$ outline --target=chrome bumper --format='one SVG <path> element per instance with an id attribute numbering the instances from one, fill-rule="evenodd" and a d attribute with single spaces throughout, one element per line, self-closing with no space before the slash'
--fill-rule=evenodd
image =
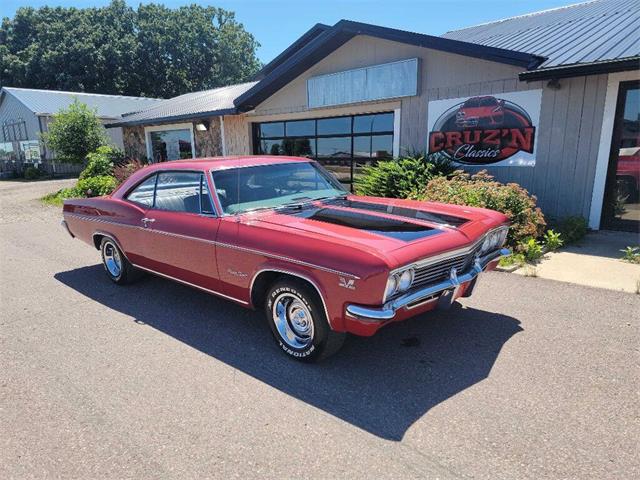
<path id="1" fill-rule="evenodd" d="M 448 280 L 426 287 L 414 292 L 410 292 L 386 303 L 380 307 L 368 307 L 350 304 L 346 308 L 347 315 L 353 317 L 374 322 L 380 322 L 393 319 L 397 311 L 404 308 L 415 308 L 427 302 L 438 300 L 440 308 L 448 308 L 455 299 L 457 291 L 461 285 L 470 281 L 474 281 L 489 263 L 499 258 L 511 254 L 510 250 L 503 248 L 478 259 L 467 273 L 459 275 L 453 272 Z"/>

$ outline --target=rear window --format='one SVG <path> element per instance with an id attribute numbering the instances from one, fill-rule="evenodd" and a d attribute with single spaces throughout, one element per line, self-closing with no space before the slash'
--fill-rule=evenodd
<path id="1" fill-rule="evenodd" d="M 155 174 L 145 180 L 132 190 L 127 196 L 127 200 L 149 207 L 153 207 L 154 197 L 154 193 L 156 180 L 156 176 Z"/>

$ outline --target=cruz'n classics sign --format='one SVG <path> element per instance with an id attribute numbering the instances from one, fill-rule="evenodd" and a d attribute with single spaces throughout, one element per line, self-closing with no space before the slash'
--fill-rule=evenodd
<path id="1" fill-rule="evenodd" d="M 539 122 L 542 89 L 491 95 L 481 95 L 452 99 L 430 101 L 428 107 L 428 122 L 429 128 L 428 149 L 429 153 L 440 152 L 456 163 L 468 165 L 517 166 L 535 166 L 535 154 L 538 120 Z"/>

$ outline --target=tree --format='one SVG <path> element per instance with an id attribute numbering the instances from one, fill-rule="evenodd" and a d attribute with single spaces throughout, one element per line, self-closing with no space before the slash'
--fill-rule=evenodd
<path id="1" fill-rule="evenodd" d="M 170 9 L 158 4 L 141 5 L 135 10 L 122 0 L 114 0 L 104 8 L 19 8 L 13 19 L 5 18 L 0 28 L 0 85 L 158 97 L 170 97 L 192 91 L 218 87 L 249 80 L 261 66 L 256 56 L 257 42 L 234 17 L 234 13 L 220 8 L 193 5 Z"/>
<path id="2" fill-rule="evenodd" d="M 81 103 L 76 100 L 68 109 L 64 109 L 54 115 L 52 121 L 49 125 L 47 133 L 43 134 L 42 138 L 46 145 L 55 152 L 58 160 L 71 163 L 83 163 L 89 153 L 96 151 L 99 147 L 107 145 L 107 135 L 94 110 L 90 109 L 86 104 Z"/>

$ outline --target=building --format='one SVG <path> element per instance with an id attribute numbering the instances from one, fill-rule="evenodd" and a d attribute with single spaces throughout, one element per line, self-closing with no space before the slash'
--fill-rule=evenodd
<path id="1" fill-rule="evenodd" d="M 48 130 L 48 126 L 54 114 L 68 107 L 76 100 L 83 103 L 96 110 L 98 116 L 103 123 L 113 122 L 124 113 L 144 109 L 159 103 L 161 99 L 96 94 L 20 88 L 4 87 L 0 90 L 0 125 L 2 129 L 0 140 L 0 160 L 3 164 L 7 162 L 37 162 L 51 160 L 55 155 L 40 142 L 40 135 Z M 107 130 L 113 144 L 120 148 L 124 147 L 121 128 L 112 128 Z"/>
<path id="2" fill-rule="evenodd" d="M 185 95 L 133 115 L 126 115 L 113 125 L 124 128 L 125 149 L 156 161 L 175 158 L 243 154 L 292 154 L 317 158 L 347 184 L 364 164 L 414 151 L 426 151 L 451 158 L 470 172 L 486 168 L 501 181 L 517 182 L 536 195 L 547 217 L 556 218 L 577 215 L 587 218 L 592 228 L 637 228 L 640 223 L 640 175 L 639 136 L 640 2 L 636 0 L 596 0 L 466 28 L 438 37 L 343 20 L 332 26 L 317 24 L 261 70 L 255 82 Z"/>

